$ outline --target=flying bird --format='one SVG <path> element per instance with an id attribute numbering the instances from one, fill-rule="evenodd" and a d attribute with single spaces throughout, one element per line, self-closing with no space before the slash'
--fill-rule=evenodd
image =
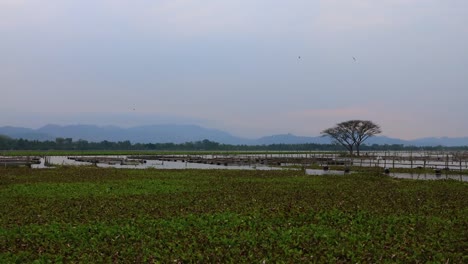
<path id="1" fill-rule="evenodd" d="M 355 57 L 352 57 L 355 62 L 357 61 Z"/>

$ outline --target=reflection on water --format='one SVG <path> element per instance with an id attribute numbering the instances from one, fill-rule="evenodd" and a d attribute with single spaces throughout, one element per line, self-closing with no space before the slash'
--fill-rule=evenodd
<path id="1" fill-rule="evenodd" d="M 406 179 L 423 180 L 440 180 L 449 179 L 461 181 L 468 182 L 468 175 L 445 174 L 418 173 L 391 173 L 387 174 L 383 174 L 396 178 Z M 351 173 L 349 172 L 347 173 L 343 171 L 331 170 L 327 171 L 318 169 L 307 169 L 305 174 L 312 175 L 346 175 Z"/>
<path id="2" fill-rule="evenodd" d="M 391 174 L 387 174 L 392 177 L 406 179 L 427 180 L 436 180 L 449 179 L 463 181 L 468 181 L 468 175 L 445 174 L 420 173 L 389 173 Z"/>
<path id="3" fill-rule="evenodd" d="M 160 169 L 216 169 L 247 170 L 280 170 L 283 168 L 276 167 L 252 165 L 248 166 L 231 165 L 227 166 L 223 165 L 197 163 L 179 162 L 165 161 L 151 160 L 147 160 L 146 163 L 139 163 L 135 165 L 124 165 L 117 163 L 98 163 L 94 164 L 98 167 L 111 168 L 145 169 L 151 168 Z M 93 165 L 93 163 L 87 162 L 82 162 L 74 160 L 64 156 L 50 156 L 48 162 L 49 164 L 54 165 L 77 166 L 89 165 Z M 36 164 L 32 165 L 32 168 L 50 168 L 45 164 L 45 160 L 41 157 L 41 164 Z M 108 158 L 117 158 L 126 159 L 126 156 L 105 156 Z"/>
<path id="4" fill-rule="evenodd" d="M 162 161 L 148 160 L 146 163 L 137 165 L 123 165 L 117 164 L 113 165 L 101 163 L 96 164 L 99 167 L 125 168 L 142 169 L 152 168 L 159 169 L 220 169 L 243 170 L 280 170 L 281 168 L 265 166 L 239 166 L 231 165 L 227 166 L 223 165 L 205 164 L 196 163 L 180 162 L 166 161 Z"/>
<path id="5" fill-rule="evenodd" d="M 351 173 L 349 172 L 339 171 L 335 170 L 331 170 L 315 169 L 306 169 L 306 174 L 311 175 L 347 175 Z"/>

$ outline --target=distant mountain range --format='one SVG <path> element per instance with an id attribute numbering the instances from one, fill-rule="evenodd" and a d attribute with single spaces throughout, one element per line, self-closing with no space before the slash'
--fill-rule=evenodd
<path id="1" fill-rule="evenodd" d="M 328 144 L 332 142 L 329 138 L 320 136 L 312 137 L 297 136 L 292 134 L 284 134 L 267 136 L 256 139 L 249 139 L 234 136 L 224 131 L 206 128 L 195 125 L 157 125 L 141 126 L 129 128 L 124 128 L 113 126 L 77 125 L 69 125 L 65 126 L 53 125 L 47 125 L 38 129 L 5 126 L 0 128 L 0 135 L 5 135 L 14 138 L 21 138 L 31 140 L 54 140 L 58 137 L 69 138 L 76 140 L 81 139 L 89 141 L 98 142 L 106 140 L 115 142 L 128 140 L 134 143 L 181 143 L 193 141 L 200 141 L 206 139 L 217 142 L 227 144 L 239 145 L 243 144 L 248 145 L 293 144 L 311 143 L 324 144 Z M 364 142 L 369 145 L 376 144 L 396 144 L 420 146 L 468 146 L 468 137 L 456 138 L 450 138 L 446 137 L 438 138 L 424 138 L 412 140 L 405 140 L 383 136 L 375 136 Z"/>

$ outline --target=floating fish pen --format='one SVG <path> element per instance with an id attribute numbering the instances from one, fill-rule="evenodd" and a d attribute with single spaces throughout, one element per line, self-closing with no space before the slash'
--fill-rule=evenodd
<path id="1" fill-rule="evenodd" d="M 146 163 L 146 160 L 142 159 L 131 159 L 119 157 L 93 157 L 82 156 L 78 157 L 68 157 L 68 159 L 73 160 L 77 162 L 85 162 L 95 164 L 101 163 L 99 164 L 118 165 L 137 165 Z"/>
<path id="2" fill-rule="evenodd" d="M 41 162 L 41 158 L 39 157 L 32 157 L 26 156 L 28 157 L 0 157 L 0 166 L 6 167 L 11 166 L 20 166 L 31 167 L 31 165 L 36 164 L 40 164 Z"/>
<path id="3" fill-rule="evenodd" d="M 141 155 L 129 156 L 130 159 L 156 160 L 164 162 L 180 162 L 219 165 L 261 165 L 274 166 L 297 165 L 304 166 L 316 164 L 321 165 L 355 166 L 370 167 L 395 168 L 409 168 L 414 169 L 419 168 L 424 169 L 428 168 L 450 170 L 464 170 L 468 169 L 468 153 L 459 153 L 436 152 L 432 153 L 422 152 L 365 152 L 358 156 L 349 156 L 337 153 L 296 153 L 274 154 L 252 154 L 248 155 L 244 154 L 204 155 Z"/>
<path id="4" fill-rule="evenodd" d="M 232 165 L 238 166 L 247 165 L 265 165 L 274 166 L 317 163 L 336 163 L 337 161 L 330 157 L 317 157 L 313 158 L 309 157 L 277 156 L 253 155 L 150 155 L 144 156 L 129 156 L 130 159 L 137 159 L 154 160 L 170 162 L 180 162 L 193 163 L 217 165 L 223 165 L 227 166 Z"/>
<path id="5" fill-rule="evenodd" d="M 303 167 L 319 165 L 320 166 L 340 166 L 349 167 L 353 166 L 391 168 L 429 169 L 439 170 L 461 171 L 468 170 L 468 152 L 396 152 L 361 152 L 360 156 L 355 155 L 351 156 L 344 153 L 316 153 L 312 152 L 308 153 L 301 152 L 293 153 L 278 153 L 240 154 L 207 154 L 203 155 L 199 154 L 179 155 L 143 155 L 121 156 L 71 156 L 63 158 L 77 163 L 74 164 L 105 164 L 113 166 L 118 166 L 122 165 L 131 166 L 136 166 L 144 164 L 148 161 L 153 161 L 201 164 L 224 166 L 266 166 L 270 167 L 285 166 L 298 166 Z M 0 157 L 0 166 L 29 166 L 43 162 L 45 167 L 52 166 L 59 163 L 57 157 Z M 68 164 L 62 160 L 61 164 Z M 156 163 L 150 162 L 151 166 Z"/>
<path id="6" fill-rule="evenodd" d="M 392 152 L 394 153 L 387 152 L 381 153 L 365 153 L 360 156 L 355 156 L 351 158 L 355 166 L 374 166 L 379 167 L 400 168 L 423 169 L 427 168 L 449 170 L 460 170 L 460 171 L 468 169 L 468 153 L 464 152 L 451 152 L 453 153 L 445 152 Z"/>

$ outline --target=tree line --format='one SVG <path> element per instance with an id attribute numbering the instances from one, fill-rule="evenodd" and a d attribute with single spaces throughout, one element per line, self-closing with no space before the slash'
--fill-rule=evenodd
<path id="1" fill-rule="evenodd" d="M 342 151 L 347 149 L 340 144 L 318 144 L 314 143 L 292 144 L 249 145 L 239 145 L 223 144 L 205 139 L 201 141 L 180 143 L 181 144 L 171 143 L 132 143 L 128 141 L 111 142 L 106 140 L 99 142 L 91 142 L 84 140 L 77 140 L 75 141 L 71 138 L 58 138 L 54 141 L 48 140 L 44 141 L 21 139 L 15 139 L 4 136 L 0 136 L 0 150 L 34 150 L 38 151 L 55 150 L 76 150 L 80 151 L 93 150 L 127 150 L 170 151 L 267 151 Z M 400 144 L 384 145 L 366 145 L 364 144 L 360 146 L 360 151 L 411 151 L 426 150 L 430 151 L 443 150 L 468 150 L 468 146 L 454 147 L 447 147 L 441 146 L 427 147 L 405 146 Z"/>

